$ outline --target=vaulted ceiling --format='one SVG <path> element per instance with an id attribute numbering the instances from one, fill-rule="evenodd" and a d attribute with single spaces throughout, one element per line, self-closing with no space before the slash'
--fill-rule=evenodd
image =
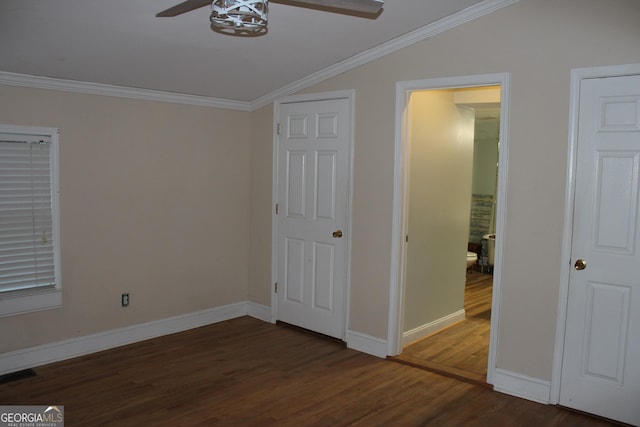
<path id="1" fill-rule="evenodd" d="M 355 66 L 366 60 L 430 35 L 514 2 L 507 0 L 386 0 L 381 14 L 375 20 L 276 3 L 270 3 L 268 33 L 258 37 L 237 37 L 217 33 L 210 28 L 208 6 L 175 17 L 159 18 L 155 14 L 180 2 L 173 0 L 1 0 L 0 5 L 0 72 L 60 79 L 200 96 L 215 99 L 250 103 L 299 89 L 307 82 L 327 77 L 332 71 Z"/>

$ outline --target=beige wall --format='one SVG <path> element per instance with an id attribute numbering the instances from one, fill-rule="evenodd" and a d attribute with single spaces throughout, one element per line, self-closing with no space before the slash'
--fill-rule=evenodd
<path id="1" fill-rule="evenodd" d="M 67 339 L 246 300 L 248 291 L 250 138 L 250 113 L 163 103 L 5 86 L 0 86 L 0 123 L 6 124 L 55 127 L 60 129 L 60 182 L 63 308 L 0 319 L 0 353 L 31 346 Z M 128 308 L 119 307 L 121 292 L 130 292 L 131 303 Z"/>
<path id="2" fill-rule="evenodd" d="M 495 201 L 497 178 L 498 148 L 499 134 L 499 119 L 491 119 L 489 120 L 476 120 L 475 127 L 473 181 L 472 192 L 475 194 L 488 194 L 493 195 Z"/>
<path id="3" fill-rule="evenodd" d="M 407 332 L 458 312 L 464 308 L 464 293 L 466 270 L 466 258 L 469 229 L 473 157 L 474 111 L 469 108 L 457 106 L 454 102 L 454 91 L 448 90 L 413 91 L 410 98 L 408 136 L 410 146 L 408 220 L 408 243 L 406 247 L 406 262 L 403 330 Z"/>
<path id="4" fill-rule="evenodd" d="M 438 77 L 504 72 L 512 74 L 509 143 L 509 178 L 507 188 L 507 215 L 501 309 L 497 364 L 500 368 L 547 380 L 551 377 L 560 269 L 561 239 L 567 154 L 570 75 L 571 68 L 640 62 L 640 3 L 636 0 L 522 0 L 517 3 L 316 85 L 304 92 L 356 89 L 354 176 L 351 286 L 349 329 L 381 338 L 387 338 L 389 298 L 392 210 L 395 100 L 395 82 Z M 270 191 L 271 182 L 263 182 L 263 191 Z M 271 168 L 266 158 L 263 168 Z"/>
<path id="5" fill-rule="evenodd" d="M 251 153 L 251 181 L 250 232 L 249 287 L 248 300 L 266 306 L 271 306 L 271 293 L 273 289 L 271 282 L 271 275 L 272 215 L 273 211 L 272 202 L 272 189 L 273 171 L 272 167 L 273 151 L 273 107 L 270 105 L 251 113 L 252 132 Z"/>

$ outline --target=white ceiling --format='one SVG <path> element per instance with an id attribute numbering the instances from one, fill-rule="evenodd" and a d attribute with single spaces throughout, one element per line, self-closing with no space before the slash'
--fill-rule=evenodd
<path id="1" fill-rule="evenodd" d="M 363 52 L 372 51 L 389 41 L 442 20 L 447 17 L 464 15 L 467 20 L 509 1 L 496 0 L 386 0 L 382 14 L 374 20 L 273 3 L 269 5 L 268 34 L 258 37 L 235 37 L 212 32 L 209 23 L 210 8 L 206 7 L 172 18 L 155 18 L 156 13 L 181 2 L 181 0 L 0 0 L 0 72 L 5 72 L 202 96 L 224 100 L 251 102 L 287 87 Z"/>

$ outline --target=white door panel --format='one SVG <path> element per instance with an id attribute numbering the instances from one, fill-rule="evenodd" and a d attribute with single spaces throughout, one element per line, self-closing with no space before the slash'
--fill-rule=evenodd
<path id="1" fill-rule="evenodd" d="M 351 133 L 350 128 L 350 103 L 348 99 L 318 101 L 281 104 L 279 112 L 281 125 L 278 152 L 278 202 L 281 209 L 277 219 L 278 235 L 278 266 L 277 319 L 286 322 L 338 338 L 344 338 L 345 306 L 345 295 L 347 272 L 347 250 L 348 200 Z"/>
<path id="2" fill-rule="evenodd" d="M 581 82 L 572 249 L 572 263 L 577 263 L 570 275 L 567 314 L 560 394 L 560 404 L 620 421 L 640 425 L 640 263 L 639 202 L 638 198 L 640 155 L 640 75 L 594 79 L 585 79 Z M 584 265 L 579 265 L 579 260 L 584 260 Z"/>

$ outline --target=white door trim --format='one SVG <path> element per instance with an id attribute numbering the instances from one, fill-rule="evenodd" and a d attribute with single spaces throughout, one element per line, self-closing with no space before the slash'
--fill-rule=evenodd
<path id="1" fill-rule="evenodd" d="M 348 175 L 347 228 L 350 232 L 346 234 L 346 277 L 344 302 L 345 300 L 344 325 L 343 330 L 346 338 L 346 333 L 348 326 L 350 307 L 351 248 L 352 244 L 352 234 L 353 178 L 355 111 L 355 90 L 344 90 L 342 91 L 335 91 L 288 96 L 274 103 L 273 135 L 272 184 L 272 235 L 271 290 L 271 322 L 275 323 L 277 319 L 277 298 L 275 292 L 275 284 L 278 279 L 278 253 L 277 249 L 278 237 L 278 222 L 276 212 L 276 206 L 278 202 L 279 140 L 278 130 L 280 106 L 287 103 L 308 102 L 337 99 L 348 99 L 350 106 L 350 133 L 348 153 L 349 157 L 348 162 Z"/>
<path id="2" fill-rule="evenodd" d="M 550 404 L 559 404 L 562 361 L 564 349 L 570 272 L 572 236 L 574 208 L 576 161 L 577 148 L 580 87 L 583 79 L 615 77 L 640 74 L 640 64 L 627 64 L 623 65 L 571 69 L 569 132 L 567 170 L 565 193 L 565 202 L 561 267 L 558 300 L 556 331 L 553 360 L 553 365 L 550 392 Z"/>
<path id="3" fill-rule="evenodd" d="M 506 188 L 508 168 L 508 138 L 510 79 L 510 73 L 490 74 L 440 78 L 412 81 L 396 82 L 396 113 L 393 215 L 389 315 L 388 326 L 388 355 L 399 355 L 402 350 L 402 335 L 403 325 L 405 245 L 404 240 L 407 224 L 406 217 L 408 160 L 408 145 L 404 133 L 407 123 L 407 111 L 409 96 L 412 91 L 438 89 L 501 85 L 500 152 L 499 150 L 495 258 L 492 303 L 490 340 L 487 381 L 491 384 L 495 371 L 498 323 L 500 307 L 500 295 L 502 264 L 502 255 L 506 215 Z"/>

